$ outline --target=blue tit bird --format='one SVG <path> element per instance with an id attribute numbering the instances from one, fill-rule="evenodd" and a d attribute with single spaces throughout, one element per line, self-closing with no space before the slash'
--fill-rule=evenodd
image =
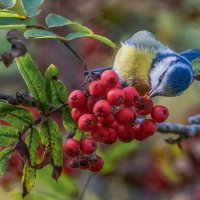
<path id="1" fill-rule="evenodd" d="M 113 69 L 118 75 L 122 81 L 129 85 L 135 86 L 142 95 L 148 92 L 151 97 L 156 96 L 177 96 L 183 93 L 192 83 L 195 77 L 198 77 L 200 70 L 199 71 L 200 65 L 200 50 L 196 49 L 186 51 L 181 53 L 177 53 L 172 50 L 168 47 L 163 44 L 156 39 L 153 34 L 147 31 L 140 31 L 135 34 L 129 39 L 123 43 L 116 56 L 114 62 Z M 194 66 L 197 66 L 196 69 L 193 69 Z"/>

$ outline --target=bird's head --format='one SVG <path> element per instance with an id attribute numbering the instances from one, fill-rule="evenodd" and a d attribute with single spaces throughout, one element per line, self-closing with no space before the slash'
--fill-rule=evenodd
<path id="1" fill-rule="evenodd" d="M 191 64 L 187 59 L 178 54 L 170 50 L 168 51 L 159 52 L 153 60 L 149 72 L 149 84 L 151 89 L 150 94 L 151 97 L 156 96 L 177 96 L 179 95 L 190 86 L 193 81 L 194 77 L 194 76 Z"/>

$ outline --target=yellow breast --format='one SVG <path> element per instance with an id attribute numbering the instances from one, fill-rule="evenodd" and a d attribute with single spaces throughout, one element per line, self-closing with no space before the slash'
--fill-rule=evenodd
<path id="1" fill-rule="evenodd" d="M 149 91 L 149 77 L 148 75 L 150 66 L 155 55 L 151 52 L 147 50 L 141 50 L 131 46 L 126 45 L 122 45 L 122 46 L 119 50 L 116 56 L 113 68 L 122 80 L 126 82 L 128 85 L 132 85 L 136 87 L 140 94 L 144 94 Z"/>

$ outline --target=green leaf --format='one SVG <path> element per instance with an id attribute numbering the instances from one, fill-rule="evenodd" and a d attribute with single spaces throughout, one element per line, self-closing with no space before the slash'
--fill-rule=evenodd
<path id="1" fill-rule="evenodd" d="M 97 40 L 113 48 L 114 49 L 118 48 L 117 47 L 116 44 L 109 39 L 103 36 L 95 34 L 94 34 L 90 37 Z"/>
<path id="2" fill-rule="evenodd" d="M 22 197 L 24 197 L 31 192 L 32 188 L 34 187 L 36 175 L 36 169 L 31 168 L 27 165 L 26 164 L 24 165 L 23 174 L 22 180 L 23 190 Z"/>
<path id="3" fill-rule="evenodd" d="M 62 167 L 62 155 L 63 157 L 62 150 L 62 139 L 60 131 L 58 126 L 56 122 L 51 119 L 48 119 L 47 121 L 42 124 L 40 136 L 41 138 L 42 144 L 44 144 L 46 148 L 50 150 L 52 158 L 51 161 L 55 171 L 60 170 L 59 172 L 61 173 Z M 59 173 L 58 177 L 60 175 Z M 54 174 L 53 175 L 54 177 Z"/>
<path id="4" fill-rule="evenodd" d="M 94 34 L 89 34 L 81 32 L 76 32 L 74 33 L 69 33 L 66 37 L 68 41 L 70 41 L 77 38 L 86 37 L 92 38 L 101 42 L 115 49 L 116 48 L 116 44 L 109 39 L 103 36 Z"/>
<path id="5" fill-rule="evenodd" d="M 8 160 L 10 159 L 12 151 L 13 151 L 13 148 L 11 147 L 9 147 L 5 149 L 0 152 L 0 176 L 2 176 L 6 170 L 8 165 Z"/>
<path id="6" fill-rule="evenodd" d="M 77 123 L 72 119 L 71 114 L 71 110 L 70 108 L 66 108 L 64 112 L 62 114 L 62 119 L 64 127 L 65 128 L 67 132 L 73 131 L 74 129 L 77 125 Z"/>
<path id="7" fill-rule="evenodd" d="M 3 28 L 6 29 L 13 29 L 17 28 L 17 29 L 21 28 L 24 29 L 28 27 L 29 26 L 34 26 L 38 24 L 33 20 L 31 19 L 22 19 L 7 17 L 2 17 L 4 18 L 0 18 L 0 28 L 3 29 Z"/>
<path id="8" fill-rule="evenodd" d="M 0 11 L 0 18 L 6 18 L 4 17 L 9 18 L 15 18 L 22 19 L 26 19 L 26 17 L 22 15 L 20 15 L 9 10 L 3 9 L 1 10 Z"/>
<path id="9" fill-rule="evenodd" d="M 67 101 L 67 95 L 68 95 L 66 86 L 65 85 L 65 84 L 58 80 L 57 81 L 59 74 L 57 67 L 52 64 L 48 67 L 48 68 L 45 75 L 45 82 L 46 94 L 49 101 L 51 105 L 56 106 L 61 104 L 65 104 Z"/>
<path id="10" fill-rule="evenodd" d="M 67 133 L 69 133 L 73 131 L 75 131 L 74 139 L 79 140 L 81 140 L 79 139 L 83 136 L 84 132 L 80 130 L 78 126 L 77 127 L 77 122 L 74 121 L 71 116 L 71 110 L 70 108 L 66 108 L 64 112 L 62 114 L 62 119 L 64 127 Z"/>
<path id="11" fill-rule="evenodd" d="M 32 128 L 28 134 L 27 139 L 26 137 L 26 142 L 30 157 L 31 165 L 33 166 L 37 164 L 38 154 L 38 150 L 39 138 L 39 134 L 37 129 L 33 128 Z"/>
<path id="12" fill-rule="evenodd" d="M 92 30 L 85 26 L 81 25 L 81 24 L 76 22 L 72 22 L 72 21 L 62 16 L 56 14 L 50 13 L 46 18 L 46 23 L 50 29 L 50 27 L 55 27 L 66 26 L 66 25 L 72 28 L 73 30 L 81 32 L 88 33 L 92 34 L 93 32 Z"/>
<path id="13" fill-rule="evenodd" d="M 0 0 L 0 5 L 1 3 L 4 7 L 9 8 L 13 7 L 15 5 L 16 1 L 17 0 Z"/>
<path id="14" fill-rule="evenodd" d="M 40 10 L 38 9 L 40 5 L 45 1 L 43 0 L 21 0 L 23 8 L 24 8 L 26 16 L 31 17 L 38 15 L 40 12 Z"/>
<path id="15" fill-rule="evenodd" d="M 33 29 L 26 31 L 24 34 L 25 38 L 30 39 L 42 39 L 53 38 L 57 39 L 66 40 L 65 38 L 59 36 L 52 32 L 46 30 L 40 29 Z"/>
<path id="16" fill-rule="evenodd" d="M 27 53 L 24 57 L 20 57 L 16 58 L 16 62 L 19 70 L 28 87 L 28 88 L 37 104 L 38 108 L 44 113 L 46 113 L 48 109 L 48 102 L 45 91 L 45 83 L 43 78 L 39 70 L 29 54 Z"/>
<path id="17" fill-rule="evenodd" d="M 20 130 L 21 130 L 26 126 L 28 126 L 33 123 L 33 117 L 29 111 L 20 107 L 15 106 L 7 103 L 1 102 L 0 103 L 0 119 L 2 119 L 8 122 L 14 127 Z"/>
<path id="18" fill-rule="evenodd" d="M 19 136 L 19 130 L 13 127 L 0 125 L 0 145 L 5 146 L 10 145 L 17 141 Z"/>

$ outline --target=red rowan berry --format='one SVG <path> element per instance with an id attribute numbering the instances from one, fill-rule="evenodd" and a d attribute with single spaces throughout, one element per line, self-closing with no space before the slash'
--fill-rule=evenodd
<path id="1" fill-rule="evenodd" d="M 99 101 L 99 97 L 95 96 L 88 96 L 86 102 L 87 108 L 92 114 L 93 112 L 93 108 L 97 101 Z"/>
<path id="2" fill-rule="evenodd" d="M 107 116 L 103 117 L 98 117 L 98 122 L 101 124 L 107 126 L 109 126 L 115 121 L 115 117 L 112 113 Z"/>
<path id="3" fill-rule="evenodd" d="M 106 100 L 100 100 L 94 105 L 93 110 L 94 114 L 98 117 L 103 117 L 108 115 L 111 114 L 112 110 L 110 103 Z"/>
<path id="4" fill-rule="evenodd" d="M 151 113 L 153 108 L 153 104 L 152 100 L 145 97 L 143 97 L 139 98 L 139 99 L 134 106 L 136 112 L 140 115 L 146 115 Z"/>
<path id="5" fill-rule="evenodd" d="M 86 101 L 86 97 L 83 92 L 79 90 L 74 90 L 76 91 L 71 92 L 68 98 L 68 102 L 71 107 L 74 108 L 79 108 L 83 106 L 84 104 L 85 106 Z"/>
<path id="6" fill-rule="evenodd" d="M 133 110 L 127 107 L 122 107 L 124 108 L 120 108 L 117 113 L 116 115 L 116 119 L 119 124 L 124 125 L 132 125 L 132 124 L 134 121 L 136 116 Z"/>
<path id="7" fill-rule="evenodd" d="M 107 94 L 107 99 L 111 105 L 116 106 L 117 106 L 121 105 L 124 101 L 124 95 L 123 90 L 116 88 L 114 88 L 110 90 Z"/>
<path id="8" fill-rule="evenodd" d="M 123 142 L 126 143 L 131 142 L 133 139 L 133 135 L 134 133 L 132 127 L 130 126 L 119 125 L 117 131 L 118 139 Z"/>
<path id="9" fill-rule="evenodd" d="M 111 128 L 109 128 L 109 136 L 105 142 L 107 144 L 112 144 L 116 142 L 117 138 L 117 133 L 115 129 Z"/>
<path id="10" fill-rule="evenodd" d="M 117 121 L 115 120 L 111 125 L 110 127 L 116 130 L 117 130 L 119 125 Z"/>
<path id="11" fill-rule="evenodd" d="M 119 82 L 118 82 L 115 87 L 115 88 L 122 89 L 123 89 L 123 87 L 121 83 Z"/>
<path id="12" fill-rule="evenodd" d="M 127 106 L 132 106 L 137 102 L 139 98 L 139 94 L 137 90 L 135 90 L 137 89 L 131 86 L 128 86 L 123 89 L 123 90 L 125 98 L 124 100 L 124 104 Z"/>
<path id="13" fill-rule="evenodd" d="M 97 159 L 95 164 L 91 164 L 89 168 L 89 170 L 93 172 L 97 172 L 101 170 L 103 167 L 104 163 L 101 157 L 100 156 L 97 156 L 96 160 Z"/>
<path id="14" fill-rule="evenodd" d="M 106 91 L 104 85 L 103 85 L 101 80 L 95 80 L 97 81 L 92 81 L 89 85 L 89 92 L 91 95 L 102 96 L 106 95 Z"/>
<path id="15" fill-rule="evenodd" d="M 78 123 L 79 128 L 83 131 L 91 131 L 96 127 L 97 123 L 97 121 L 96 117 L 92 114 L 84 114 L 79 118 Z"/>
<path id="16" fill-rule="evenodd" d="M 157 127 L 155 122 L 151 119 L 145 119 L 141 122 L 140 127 L 141 131 L 145 133 L 147 137 L 152 135 L 157 131 Z"/>
<path id="17" fill-rule="evenodd" d="M 97 148 L 97 143 L 93 138 L 89 137 L 84 137 L 86 138 L 82 138 L 80 141 L 80 149 L 81 149 L 83 153 L 87 154 L 91 154 L 95 152 Z"/>
<path id="18" fill-rule="evenodd" d="M 156 105 L 158 106 L 154 106 L 152 111 L 151 114 L 152 119 L 156 122 L 159 123 L 163 122 L 168 118 L 169 114 L 168 109 L 165 107 L 161 105 Z"/>
<path id="19" fill-rule="evenodd" d="M 141 124 L 137 124 L 133 127 L 134 131 L 134 134 L 133 138 L 139 141 L 142 141 L 146 139 L 147 137 L 146 133 L 145 132 L 141 130 Z"/>
<path id="20" fill-rule="evenodd" d="M 78 122 L 79 119 L 82 115 L 87 113 L 87 111 L 88 113 L 87 108 L 83 107 L 79 108 L 72 108 L 71 112 L 71 116 L 74 121 Z"/>
<path id="21" fill-rule="evenodd" d="M 78 156 L 80 152 L 80 145 L 79 141 L 76 140 L 72 138 L 68 138 L 70 139 L 67 139 L 65 143 L 63 145 L 63 152 L 67 154 L 68 156 L 73 157 Z"/>
<path id="22" fill-rule="evenodd" d="M 98 125 L 96 129 L 92 131 L 92 136 L 96 141 L 100 142 L 104 142 L 108 140 L 109 139 L 109 135 L 110 133 L 107 127 L 101 126 L 101 124 L 99 127 Z"/>
<path id="23" fill-rule="evenodd" d="M 119 78 L 117 74 L 112 70 L 107 70 L 105 71 L 101 74 L 101 78 L 102 82 L 103 83 L 105 87 L 110 88 L 112 88 L 116 86 L 116 84 L 117 86 L 119 82 Z"/>

